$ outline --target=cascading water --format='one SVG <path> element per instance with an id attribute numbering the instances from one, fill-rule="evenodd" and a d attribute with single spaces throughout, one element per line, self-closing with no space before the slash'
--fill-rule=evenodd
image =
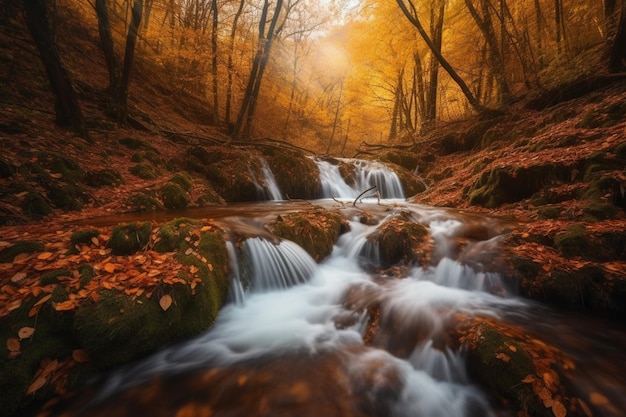
<path id="1" fill-rule="evenodd" d="M 314 159 L 320 172 L 320 178 L 322 186 L 322 198 L 356 198 L 363 192 L 372 187 L 376 187 L 369 196 L 371 197 L 377 190 L 381 198 L 388 199 L 405 199 L 402 185 L 397 174 L 379 162 L 353 159 L 336 159 L 337 165 L 324 160 Z M 353 185 L 349 185 L 346 180 L 342 175 L 338 164 L 344 164 L 350 166 L 354 171 L 354 180 Z"/>
<path id="2" fill-rule="evenodd" d="M 257 193 L 260 200 L 270 200 L 279 201 L 284 199 L 275 178 L 274 174 L 266 160 L 261 158 L 260 160 L 262 169 L 263 177 L 261 181 L 258 180 L 251 169 L 249 169 L 250 174 L 254 181 L 257 189 Z"/>

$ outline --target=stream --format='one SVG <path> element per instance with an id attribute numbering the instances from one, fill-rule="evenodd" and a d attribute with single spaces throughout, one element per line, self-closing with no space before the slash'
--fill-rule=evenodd
<path id="1" fill-rule="evenodd" d="M 510 416 L 496 405 L 488 393 L 469 377 L 463 349 L 454 349 L 440 343 L 458 314 L 519 325 L 560 349 L 576 363 L 577 377 L 572 391 L 587 399 L 589 393 L 601 393 L 613 406 L 608 417 L 624 416 L 626 408 L 626 333 L 617 323 L 560 312 L 518 297 L 499 274 L 489 268 L 489 258 L 502 236 L 517 225 L 509 222 L 448 209 L 429 207 L 406 202 L 396 176 L 380 167 L 363 166 L 352 186 L 346 184 L 332 165 L 319 164 L 325 197 L 314 202 L 272 201 L 185 211 L 187 217 L 212 218 L 227 230 L 244 230 L 248 237 L 238 250 L 229 242 L 232 279 L 230 300 L 211 329 L 194 339 L 169 346 L 147 358 L 112 372 L 91 386 L 79 403 L 69 406 L 67 415 L 104 416 L 395 416 L 446 417 Z M 330 256 L 318 263 L 294 242 L 268 239 L 263 224 L 281 214 L 300 210 L 313 204 L 341 211 L 351 229 L 339 237 Z M 399 269 L 403 276 L 381 274 L 378 249 L 366 239 L 381 223 L 400 212 L 409 213 L 411 219 L 427 227 L 435 242 L 433 263 L 426 268 L 416 266 Z M 460 248 L 454 239 L 462 228 L 478 224 L 489 230 L 489 239 L 469 241 Z M 379 332 L 370 344 L 366 339 L 371 304 L 380 307 Z M 381 199 L 370 196 L 354 206 L 352 201 L 369 186 L 376 185 Z M 363 224 L 360 217 L 365 210 L 374 221 Z M 280 191 L 274 190 L 267 195 L 280 196 Z"/>

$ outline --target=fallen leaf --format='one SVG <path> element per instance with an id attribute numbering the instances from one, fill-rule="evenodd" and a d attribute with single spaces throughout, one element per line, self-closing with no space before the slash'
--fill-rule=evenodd
<path id="1" fill-rule="evenodd" d="M 18 335 L 20 339 L 21 340 L 29 338 L 34 334 L 35 330 L 35 328 L 31 327 L 23 327 L 19 329 L 18 334 Z"/>
<path id="2" fill-rule="evenodd" d="M 74 349 L 72 353 L 72 358 L 78 363 L 85 363 L 90 361 L 89 355 L 87 351 L 82 349 Z"/>
<path id="3" fill-rule="evenodd" d="M 592 392 L 590 395 L 590 402 L 595 405 L 598 406 L 605 406 L 609 404 L 609 401 L 607 397 L 601 394 L 596 392 Z"/>
<path id="4" fill-rule="evenodd" d="M 507 346 L 509 347 L 509 350 L 513 351 L 511 352 L 516 352 L 517 350 L 518 349 L 514 346 L 512 345 Z"/>
<path id="5" fill-rule="evenodd" d="M 188 248 L 185 252 L 185 255 L 190 255 L 193 251 L 193 249 L 192 248 Z"/>
<path id="6" fill-rule="evenodd" d="M 50 177 L 57 179 L 59 179 L 63 177 L 62 173 L 49 173 Z"/>
<path id="7" fill-rule="evenodd" d="M 496 358 L 500 359 L 505 362 L 509 362 L 510 358 L 509 356 L 503 353 L 498 353 L 496 356 Z"/>
<path id="8" fill-rule="evenodd" d="M 210 272 L 213 272 L 213 265 L 210 263 L 207 264 L 207 265 Z"/>
<path id="9" fill-rule="evenodd" d="M 52 296 L 52 294 L 49 294 L 43 297 L 34 304 L 34 306 L 39 306 L 43 304 L 49 300 Z"/>
<path id="10" fill-rule="evenodd" d="M 11 277 L 11 282 L 16 283 L 17 283 L 23 280 L 27 275 L 26 273 L 22 272 L 18 272 Z"/>
<path id="11" fill-rule="evenodd" d="M 29 395 L 35 392 L 44 386 L 46 382 L 46 378 L 40 376 L 34 381 L 33 382 L 29 387 L 26 394 Z"/>
<path id="12" fill-rule="evenodd" d="M 99 242 L 98 238 L 94 236 L 94 237 L 91 238 L 91 242 L 95 245 L 99 245 L 100 242 Z"/>
<path id="13" fill-rule="evenodd" d="M 529 374 L 529 375 L 524 378 L 521 382 L 526 383 L 531 383 L 535 381 L 535 377 L 534 376 Z"/>
<path id="14" fill-rule="evenodd" d="M 564 417 L 567 415 L 567 411 L 565 406 L 559 401 L 555 400 L 552 405 L 552 410 L 555 416 L 556 417 Z"/>
<path id="15" fill-rule="evenodd" d="M 18 309 L 21 306 L 22 300 L 20 299 L 16 300 L 15 300 L 8 304 L 7 308 L 10 312 L 11 311 Z"/>
<path id="16" fill-rule="evenodd" d="M 58 369 L 59 365 L 59 361 L 55 359 L 56 360 L 53 360 L 48 363 L 47 364 L 43 370 L 42 374 L 39 376 L 46 378 L 53 372 Z"/>
<path id="17" fill-rule="evenodd" d="M 8 338 L 6 342 L 7 349 L 11 352 L 19 352 L 20 350 L 20 342 L 18 339 L 14 338 Z"/>
<path id="18" fill-rule="evenodd" d="M 172 301 L 172 297 L 168 294 L 164 295 L 160 298 L 159 303 L 161 307 L 164 311 L 167 311 L 171 305 L 173 300 Z"/>
<path id="19" fill-rule="evenodd" d="M 73 310 L 76 306 L 75 302 L 71 300 L 70 300 L 55 304 L 53 308 L 57 311 L 68 311 Z"/>
<path id="20" fill-rule="evenodd" d="M 44 252 L 40 254 L 37 257 L 38 260 L 45 260 L 50 258 L 53 254 L 52 252 Z"/>
<path id="21" fill-rule="evenodd" d="M 111 273 L 112 273 L 115 271 L 116 267 L 116 265 L 111 263 L 106 263 L 103 268 L 106 272 Z"/>

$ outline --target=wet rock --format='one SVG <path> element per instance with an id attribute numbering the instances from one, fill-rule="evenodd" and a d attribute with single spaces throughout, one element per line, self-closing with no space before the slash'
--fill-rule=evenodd
<path id="1" fill-rule="evenodd" d="M 158 200 L 154 192 L 146 191 L 141 191 L 131 195 L 125 202 L 126 208 L 132 212 L 137 212 L 141 213 L 146 212 L 153 212 L 163 210 L 163 206 Z"/>
<path id="2" fill-rule="evenodd" d="M 149 240 L 151 230 L 151 226 L 149 222 L 145 222 L 141 224 L 137 223 L 131 223 L 115 227 L 110 238 L 106 244 L 106 247 L 112 249 L 112 253 L 116 255 L 129 255 L 134 253 L 146 246 Z"/>
<path id="3" fill-rule="evenodd" d="M 45 248 L 43 242 L 37 241 L 24 240 L 16 242 L 12 245 L 7 247 L 0 252 L 0 263 L 9 263 L 13 262 L 14 258 L 20 254 L 27 253 L 42 252 Z"/>
<path id="4" fill-rule="evenodd" d="M 173 210 L 182 210 L 188 207 L 189 202 L 189 198 L 187 194 L 183 188 L 176 183 L 172 182 L 168 182 L 161 187 L 159 191 L 161 199 L 165 208 Z"/>
<path id="5" fill-rule="evenodd" d="M 318 262 L 328 256 L 332 252 L 333 246 L 340 234 L 344 231 L 346 226 L 338 213 L 319 208 L 309 211 L 301 212 L 278 216 L 275 220 L 266 226 L 276 235 L 295 242 L 311 255 Z"/>
<path id="6" fill-rule="evenodd" d="M 289 198 L 312 199 L 319 198 L 320 184 L 318 169 L 314 161 L 302 153 L 297 151 L 278 149 L 271 149 L 269 150 L 264 150 L 263 154 L 273 173 L 277 183 L 283 195 Z"/>

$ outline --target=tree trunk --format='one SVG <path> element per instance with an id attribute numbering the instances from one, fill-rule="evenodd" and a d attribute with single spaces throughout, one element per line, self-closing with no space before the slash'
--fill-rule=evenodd
<path id="1" fill-rule="evenodd" d="M 211 6 L 212 12 L 212 29 L 211 38 L 212 60 L 212 83 L 213 105 L 212 115 L 213 123 L 216 124 L 219 122 L 219 111 L 218 88 L 219 84 L 218 75 L 218 25 L 219 21 L 218 16 L 218 11 L 217 0 L 212 0 Z"/>
<path id="2" fill-rule="evenodd" d="M 237 118 L 233 133 L 233 137 L 238 138 L 249 138 L 251 132 L 254 115 L 263 75 L 269 59 L 273 40 L 276 34 L 276 27 L 283 3 L 283 0 L 277 0 L 277 1 L 268 31 L 265 33 L 266 22 L 269 9 L 269 0 L 265 0 L 259 24 L 258 46 L 253 65 L 245 92 L 242 105 Z"/>
<path id="3" fill-rule="evenodd" d="M 611 51 L 609 62 L 609 71 L 614 73 L 626 70 L 626 1 L 622 1 L 620 18 L 617 30 Z"/>
<path id="4" fill-rule="evenodd" d="M 435 121 L 437 116 L 437 110 L 439 70 L 440 62 L 435 53 L 433 53 L 430 58 L 429 79 L 426 100 L 425 125 Z M 441 51 L 445 5 L 444 1 L 439 0 L 437 6 L 439 6 L 436 14 L 434 3 L 432 6 L 430 20 L 432 43 L 437 51 Z"/>
<path id="5" fill-rule="evenodd" d="M 109 74 L 109 84 L 108 89 L 109 93 L 115 92 L 118 87 L 120 75 L 120 65 L 119 60 L 114 50 L 114 45 L 111 33 L 110 23 L 108 15 L 108 0 L 96 0 L 96 10 L 101 47 L 103 51 Z"/>
<path id="6" fill-rule="evenodd" d="M 79 105 L 77 97 L 68 74 L 61 62 L 59 54 L 51 32 L 47 7 L 45 0 L 22 0 L 26 16 L 26 22 L 36 45 L 49 80 L 51 89 L 55 99 L 56 125 L 63 127 L 72 127 L 82 138 L 89 139 L 82 112 Z"/>
<path id="7" fill-rule="evenodd" d="M 244 4 L 244 0 L 240 0 L 239 6 L 234 16 L 230 36 L 230 41 L 228 55 L 228 61 L 227 65 L 228 69 L 228 73 L 226 94 L 225 117 L 225 122 L 230 126 L 231 120 L 232 92 L 234 65 L 233 61 L 234 49 L 234 45 L 237 27 L 239 19 L 243 11 Z"/>
<path id="8" fill-rule="evenodd" d="M 130 80 L 130 76 L 134 59 L 134 52 L 140 23 L 142 18 L 143 0 L 135 0 L 132 10 L 132 15 L 126 42 L 124 60 L 124 64 L 121 76 L 120 81 L 114 94 L 114 98 L 116 110 L 116 120 L 121 124 L 126 124 L 127 118 L 127 105 L 128 89 Z"/>
<path id="9" fill-rule="evenodd" d="M 437 58 L 442 66 L 459 87 L 468 101 L 469 104 L 477 111 L 482 113 L 488 110 L 478 102 L 464 81 L 452 67 L 436 47 L 425 31 L 416 13 L 415 15 L 411 14 L 403 0 L 397 0 L 397 2 L 403 12 L 412 25 L 416 27 L 421 36 L 427 44 L 430 49 Z M 408 0 L 409 4 L 414 12 L 415 8 L 410 0 Z"/>

